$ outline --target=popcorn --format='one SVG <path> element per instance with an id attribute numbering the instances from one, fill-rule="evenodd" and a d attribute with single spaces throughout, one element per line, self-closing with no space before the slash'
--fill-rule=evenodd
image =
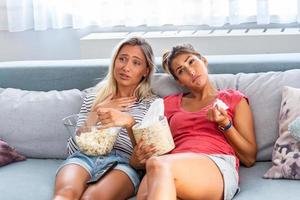
<path id="1" fill-rule="evenodd" d="M 133 126 L 133 131 L 134 137 L 137 143 L 138 143 L 142 138 L 147 146 L 153 144 L 157 151 L 158 152 L 154 153 L 155 156 L 162 155 L 170 151 L 175 148 L 175 146 L 171 132 L 169 128 L 168 122 L 165 116 L 163 118 L 158 121 L 157 121 L 149 126 L 145 127 L 141 124 L 137 124 Z"/>
<path id="2" fill-rule="evenodd" d="M 229 108 L 222 100 L 218 99 L 217 98 L 213 105 L 213 107 L 217 106 L 219 108 L 223 108 L 221 109 L 227 110 Z"/>
<path id="3" fill-rule="evenodd" d="M 118 131 L 115 130 L 117 129 L 105 129 L 101 130 L 94 129 L 93 128 L 91 132 L 86 132 L 82 133 L 78 136 L 75 136 L 75 138 L 76 142 L 79 147 L 81 152 L 91 156 L 105 155 L 109 153 L 112 149 L 118 135 Z"/>
<path id="4" fill-rule="evenodd" d="M 164 106 L 163 99 L 159 98 L 153 102 L 144 117 L 141 123 L 137 123 L 137 124 L 133 126 L 133 131 L 134 137 L 137 143 L 138 143 L 142 138 L 146 145 L 151 145 L 151 144 L 155 147 L 157 151 L 153 155 L 161 155 L 166 153 L 170 151 L 175 148 L 175 146 L 171 132 L 168 123 L 167 119 L 164 115 Z"/>

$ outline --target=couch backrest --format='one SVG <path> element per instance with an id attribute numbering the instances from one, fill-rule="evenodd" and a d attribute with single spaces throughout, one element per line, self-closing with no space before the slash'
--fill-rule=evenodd
<path id="1" fill-rule="evenodd" d="M 110 61 L 109 59 L 87 59 L 85 60 L 77 60 L 27 61 L 5 62 L 0 62 L 0 87 L 5 88 L 10 87 L 38 91 L 63 90 L 76 88 L 81 90 L 93 86 L 103 78 L 107 71 Z M 279 71 L 284 71 L 290 69 L 300 68 L 300 53 L 289 53 L 287 54 L 268 54 L 246 55 L 219 55 L 207 56 L 209 63 L 209 69 L 211 74 L 222 74 L 226 73 L 235 74 L 240 72 L 249 73 L 256 72 Z M 161 71 L 160 65 L 161 61 L 158 57 L 156 60 L 158 70 Z"/>
<path id="2" fill-rule="evenodd" d="M 4 121 L 0 121 L 0 137 L 6 140 L 18 149 L 24 151 L 26 156 L 43 158 L 48 157 L 62 158 L 66 156 L 64 151 L 66 140 L 69 136 L 62 124 L 60 119 L 70 114 L 79 112 L 83 94 L 78 91 L 94 86 L 106 73 L 109 64 L 109 60 L 66 60 L 62 61 L 31 61 L 9 62 L 0 63 L 0 100 L 10 102 L 13 107 L 25 118 L 21 118 L 15 115 L 10 115 L 9 105 L 0 107 L 0 119 L 19 120 L 19 123 L 24 123 L 26 118 L 32 125 L 34 120 L 37 125 L 46 128 L 44 132 L 41 130 L 32 133 L 30 125 L 27 129 L 16 129 Z M 258 154 L 258 160 L 270 160 L 273 146 L 278 135 L 278 117 L 281 99 L 281 90 L 284 85 L 300 88 L 300 58 L 300 54 L 272 54 L 268 55 L 216 56 L 208 56 L 210 72 L 215 74 L 211 74 L 211 78 L 217 88 L 232 88 L 240 90 L 248 96 L 250 100 L 250 104 L 254 114 L 256 132 L 259 151 Z M 154 90 L 162 96 L 184 90 L 165 74 L 156 74 L 152 83 Z M 11 95 L 11 100 L 5 95 L 1 98 L 2 88 L 17 88 L 25 90 L 43 91 L 58 90 L 67 90 L 75 88 L 80 90 L 55 93 L 51 92 L 47 93 L 29 93 L 23 98 L 21 95 L 22 91 L 17 92 L 20 98 L 20 102 L 15 96 Z M 284 72 L 251 73 L 247 74 L 243 73 L 234 74 L 238 72 L 249 72 L 282 71 L 293 68 L 298 69 Z M 55 103 L 59 98 L 61 107 L 59 115 L 52 112 L 59 107 Z M 34 97 L 34 101 L 39 101 L 39 105 L 44 112 L 39 112 L 36 107 L 32 102 Z M 49 141 L 44 143 L 43 146 L 34 146 L 33 140 L 38 141 Z M 24 145 L 26 141 L 32 142 L 31 145 Z M 39 113 L 44 118 L 41 118 L 35 113 Z M 30 118 L 30 112 L 35 116 Z M 226 72 L 231 74 L 217 74 Z M 34 109 L 30 109 L 31 102 Z M 52 144 L 57 144 L 54 149 Z M 48 110 L 52 111 L 50 115 Z M 17 134 L 22 137 L 16 137 Z M 39 99 L 47 99 L 42 101 Z M 52 137 L 48 135 L 56 135 Z M 51 129 L 48 128 L 50 124 Z"/>
<path id="3" fill-rule="evenodd" d="M 109 64 L 109 60 L 101 59 L 96 59 L 92 60 L 63 60 L 47 61 L 49 60 L 41 61 L 27 61 L 5 62 L 0 63 L 0 87 L 5 88 L 11 87 L 12 88 L 17 88 L 25 90 L 39 91 L 62 90 L 66 90 L 75 88 L 81 90 L 94 86 L 106 75 Z"/>

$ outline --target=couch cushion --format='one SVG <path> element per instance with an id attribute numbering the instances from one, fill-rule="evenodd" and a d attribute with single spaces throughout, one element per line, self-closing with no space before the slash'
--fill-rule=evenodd
<path id="1" fill-rule="evenodd" d="M 1 199 L 6 200 L 49 200 L 53 196 L 55 177 L 56 171 L 60 164 L 61 164 L 62 160 L 48 159 L 27 159 L 26 161 L 14 163 L 10 165 L 4 166 L 0 168 L 0 189 Z"/>
<path id="2" fill-rule="evenodd" d="M 253 167 L 249 168 L 241 167 L 240 170 L 240 186 L 241 190 L 239 194 L 233 200 L 247 200 L 251 199 L 260 200 L 280 200 L 285 199 L 294 200 L 298 200 L 300 195 L 299 185 L 299 181 L 291 180 L 277 179 L 279 180 L 263 179 L 262 177 L 265 172 L 271 167 L 272 163 L 270 162 L 257 162 Z"/>
<path id="3" fill-rule="evenodd" d="M 272 72 L 262 73 L 244 74 L 240 74 L 238 85 L 238 89 L 249 97 L 250 105 L 254 115 L 255 128 L 258 147 L 258 151 L 257 160 L 271 160 L 273 146 L 279 134 L 278 128 L 279 114 L 281 99 L 282 88 L 285 86 L 300 87 L 300 72 L 299 68 L 294 70 L 290 70 L 283 72 Z"/>
<path id="4" fill-rule="evenodd" d="M 282 94 L 282 99 L 280 111 L 279 128 L 279 133 L 280 135 L 275 144 L 273 150 L 273 155 L 272 157 L 273 165 L 264 176 L 266 178 L 279 178 L 296 179 L 300 179 L 300 141 L 291 134 L 289 127 L 292 127 L 289 125 L 293 125 L 293 121 L 300 115 L 300 88 L 284 87 Z"/>
<path id="5" fill-rule="evenodd" d="M 1 199 L 36 200 L 46 200 L 51 199 L 54 189 L 55 177 L 56 171 L 62 162 L 64 160 L 46 159 L 27 159 L 26 161 L 14 163 L 10 165 L 0 168 L 0 189 Z M 251 199 L 262 200 L 268 199 L 277 200 L 285 199 L 298 200 L 300 194 L 299 185 L 299 181 L 287 180 L 273 180 L 261 178 L 265 171 L 271 166 L 271 162 L 258 162 L 251 168 L 240 167 L 240 184 L 241 192 L 233 199 L 238 200 L 247 200 Z M 134 200 L 137 198 L 130 198 L 130 200 Z M 15 192 L 17 187 L 19 192 Z"/>
<path id="6" fill-rule="evenodd" d="M 30 91 L 8 88 L 3 91 L 0 95 L 0 137 L 11 145 L 15 147 L 19 152 L 27 157 L 40 158 L 64 158 L 67 156 L 66 149 L 67 138 L 70 136 L 62 122 L 62 118 L 75 113 L 79 112 L 82 102 L 83 95 L 82 92 L 76 89 L 71 90 L 42 92 Z"/>

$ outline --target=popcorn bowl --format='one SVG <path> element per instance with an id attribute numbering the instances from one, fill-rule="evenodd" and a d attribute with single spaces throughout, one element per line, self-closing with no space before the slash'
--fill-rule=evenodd
<path id="1" fill-rule="evenodd" d="M 78 146 L 81 152 L 87 155 L 92 156 L 106 155 L 111 151 L 114 145 L 118 135 L 120 128 L 118 127 L 114 127 L 110 128 L 102 129 L 96 126 L 91 126 L 86 124 L 85 119 L 86 121 L 86 116 L 82 116 L 78 114 L 76 115 L 72 115 L 67 117 L 63 119 L 64 124 Z"/>

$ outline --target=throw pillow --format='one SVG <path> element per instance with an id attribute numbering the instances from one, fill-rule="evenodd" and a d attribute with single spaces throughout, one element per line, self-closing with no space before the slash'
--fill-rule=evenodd
<path id="1" fill-rule="evenodd" d="M 81 107 L 84 93 L 77 89 L 59 91 L 55 90 L 45 92 L 41 91 L 30 91 L 10 88 L 6 88 L 0 94 L 0 137 L 8 143 L 13 146 L 22 154 L 28 158 L 67 158 L 67 151 L 66 146 L 69 135 L 67 130 L 62 123 L 62 119 L 67 116 L 73 114 L 78 113 Z"/>
<path id="2" fill-rule="evenodd" d="M 300 140 L 296 139 L 290 131 L 300 131 L 296 130 L 297 122 L 296 120 L 297 116 L 300 116 L 300 88 L 284 87 L 282 94 L 282 99 L 280 111 L 279 126 L 279 137 L 276 142 L 273 149 L 272 160 L 273 166 L 268 170 L 264 176 L 264 178 L 271 178 L 300 179 Z"/>
<path id="3" fill-rule="evenodd" d="M 7 143 L 0 139 L 0 167 L 17 161 L 22 161 L 26 159 L 26 157 L 20 154 L 12 147 L 7 144 Z"/>

